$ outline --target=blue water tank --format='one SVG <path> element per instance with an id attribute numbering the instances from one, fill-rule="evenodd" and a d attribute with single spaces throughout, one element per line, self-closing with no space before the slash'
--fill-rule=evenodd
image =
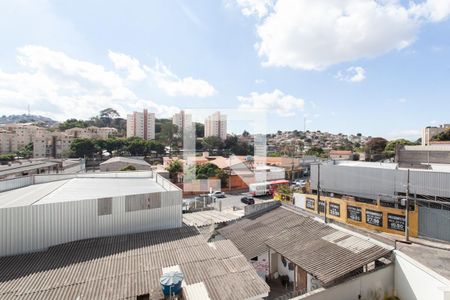
<path id="1" fill-rule="evenodd" d="M 181 291 L 181 287 L 184 276 L 183 273 L 176 271 L 172 271 L 163 274 L 160 279 L 160 282 L 161 286 L 164 296 L 176 295 Z"/>

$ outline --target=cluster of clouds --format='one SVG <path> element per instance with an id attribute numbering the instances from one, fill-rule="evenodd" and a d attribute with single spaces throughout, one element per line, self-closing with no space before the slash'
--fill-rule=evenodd
<path id="1" fill-rule="evenodd" d="M 262 93 L 253 92 L 246 96 L 237 96 L 240 103 L 239 108 L 245 110 L 252 110 L 275 111 L 278 115 L 286 117 L 294 116 L 298 110 L 303 110 L 305 104 L 305 100 L 288 95 L 277 89 L 272 92 Z"/>
<path id="2" fill-rule="evenodd" d="M 413 44 L 424 24 L 444 21 L 450 14 L 450 0 L 417 0 L 411 1 L 391 0 L 225 0 L 239 7 L 243 15 L 255 18 L 257 39 L 255 47 L 264 67 L 286 67 L 294 69 L 320 71 L 339 64 L 352 64 L 358 60 L 376 57 L 392 51 L 405 49 Z M 42 113 L 58 119 L 70 117 L 85 118 L 106 107 L 113 107 L 123 115 L 131 110 L 148 107 L 161 116 L 169 116 L 177 111 L 177 107 L 157 103 L 139 95 L 137 86 L 150 84 L 170 97 L 208 98 L 218 94 L 216 88 L 206 80 L 177 74 L 159 60 L 152 67 L 142 63 L 138 59 L 123 53 L 111 51 L 107 53 L 113 67 L 74 58 L 62 52 L 38 45 L 27 45 L 17 49 L 17 61 L 21 71 L 7 72 L 0 69 L 0 105 L 15 114 L 24 111 L 24 103 L 31 104 L 35 113 Z M 282 116 L 291 116 L 304 109 L 305 103 L 303 99 L 287 94 L 275 88 L 272 92 L 252 92 L 245 96 L 237 96 L 239 109 L 245 109 L 273 111 Z M 334 77 L 341 81 L 356 83 L 366 80 L 366 70 L 361 66 L 349 66 L 338 72 Z M 256 79 L 254 84 L 263 85 L 264 79 Z"/>
<path id="3" fill-rule="evenodd" d="M 427 23 L 440 22 L 446 19 L 450 13 L 450 0 L 434 0 L 410 1 L 406 4 L 399 0 L 323 0 L 319 1 L 303 0 L 235 0 L 243 15 L 256 17 L 257 21 L 256 30 L 259 40 L 256 44 L 256 48 L 264 66 L 285 67 L 306 70 L 323 70 L 333 65 L 379 56 L 394 50 L 401 50 L 411 45 L 416 39 L 421 27 Z M 346 81 L 357 82 L 365 79 L 362 67 L 355 67 L 351 70 L 346 70 L 342 73 L 356 72 L 356 78 Z M 348 79 L 348 74 L 343 76 Z"/>
<path id="4" fill-rule="evenodd" d="M 168 117 L 179 111 L 178 107 L 165 105 L 140 97 L 134 88 L 140 82 L 150 82 L 170 97 L 184 96 L 200 98 L 210 97 L 217 93 L 216 89 L 208 81 L 191 77 L 180 77 L 174 73 L 165 65 L 157 60 L 155 66 L 151 67 L 141 63 L 138 59 L 123 53 L 108 51 L 108 57 L 112 63 L 113 68 L 109 69 L 99 64 L 74 58 L 63 52 L 53 50 L 46 47 L 35 45 L 28 45 L 17 49 L 17 61 L 23 71 L 14 73 L 6 72 L 0 69 L 0 105 L 13 113 L 22 113 L 26 104 L 31 104 L 34 113 L 47 115 L 59 120 L 67 118 L 84 118 L 92 116 L 105 107 L 113 107 L 123 116 L 132 110 L 139 110 L 146 106 L 156 112 L 159 116 Z M 304 101 L 293 96 L 285 94 L 278 89 L 272 92 L 259 94 L 254 92 L 247 96 L 238 96 L 239 104 L 238 108 L 242 110 L 261 110 L 274 111 L 281 116 L 291 116 L 304 107 Z M 265 82 L 260 79 L 259 83 Z"/>
<path id="5" fill-rule="evenodd" d="M 180 78 L 162 63 L 158 62 L 154 68 L 141 64 L 138 59 L 125 54 L 109 51 L 108 56 L 114 66 L 113 70 L 108 70 L 105 66 L 71 57 L 67 54 L 37 45 L 28 45 L 17 49 L 17 61 L 23 71 L 14 73 L 6 72 L 0 69 L 0 105 L 13 113 L 21 113 L 24 109 L 24 103 L 32 105 L 34 113 L 45 114 L 57 119 L 62 119 L 70 117 L 83 118 L 94 115 L 100 110 L 106 107 L 112 107 L 116 109 L 123 115 L 130 111 L 148 107 L 153 110 L 159 115 L 167 117 L 178 111 L 177 107 L 160 104 L 139 96 L 134 88 L 136 83 L 148 81 L 153 83 L 169 96 L 181 96 L 206 97 L 215 94 L 215 88 L 205 80 L 190 77 Z"/>
<path id="6" fill-rule="evenodd" d="M 365 69 L 362 67 L 357 66 L 355 67 L 350 67 L 345 70 L 341 71 L 340 71 L 336 74 L 336 78 L 341 81 L 354 82 L 360 82 L 364 80 L 365 80 L 366 76 L 365 75 Z"/>
<path id="7" fill-rule="evenodd" d="M 371 58 L 391 51 L 406 48 L 414 42 L 422 25 L 428 22 L 441 22 L 450 15 L 450 0 L 427 0 L 419 2 L 410 1 L 408 5 L 403 5 L 400 0 L 324 0 L 320 1 L 300 0 L 235 0 L 244 15 L 255 15 L 258 19 L 256 31 L 260 41 L 256 45 L 258 53 L 263 59 L 263 65 L 287 67 L 306 70 L 322 70 L 332 65 L 364 58 Z"/>

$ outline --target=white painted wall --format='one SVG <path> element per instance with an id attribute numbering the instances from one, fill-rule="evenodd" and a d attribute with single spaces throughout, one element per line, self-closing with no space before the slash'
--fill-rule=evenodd
<path id="1" fill-rule="evenodd" d="M 285 257 L 287 264 L 286 262 L 286 267 L 283 265 L 280 254 L 278 254 L 278 271 L 279 275 L 288 275 L 289 277 L 289 281 L 292 282 L 294 281 L 295 277 L 294 273 L 295 267 L 293 270 L 289 270 L 288 268 L 290 261 L 286 258 Z"/>
<path id="2" fill-rule="evenodd" d="M 306 197 L 304 194 L 296 193 L 294 193 L 294 205 L 303 209 L 305 209 L 305 205 Z"/>
<path id="3" fill-rule="evenodd" d="M 323 288 L 318 289 L 293 299 L 298 300 L 302 299 L 313 300 L 332 300 L 343 299 L 347 300 L 370 299 L 383 299 L 385 293 L 392 295 L 394 287 L 394 268 L 393 264 L 382 269 L 372 272 L 366 274 L 327 289 Z M 408 300 L 412 298 L 399 298 L 403 300 Z M 378 297 L 374 297 L 376 294 Z"/>
<path id="4" fill-rule="evenodd" d="M 181 190 L 161 192 L 161 207 L 136 211 L 125 212 L 125 196 L 112 198 L 112 215 L 98 216 L 97 212 L 98 206 L 97 199 L 24 206 L 0 209 L 0 256 L 12 255 L 43 250 L 51 246 L 73 241 L 104 236 L 109 236 L 132 233 L 181 227 L 182 221 L 181 205 L 182 201 Z"/>
<path id="5" fill-rule="evenodd" d="M 422 265 L 405 254 L 395 249 L 395 287 L 397 292 L 397 296 L 401 299 L 426 300 L 430 299 L 437 300 L 450 300 L 450 281 L 428 268 Z"/>

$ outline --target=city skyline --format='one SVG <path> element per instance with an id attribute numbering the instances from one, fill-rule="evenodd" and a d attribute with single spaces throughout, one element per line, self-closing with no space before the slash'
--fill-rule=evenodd
<path id="1" fill-rule="evenodd" d="M 450 58 L 450 49 L 445 37 L 449 27 L 448 16 L 450 8 L 446 2 L 439 6 L 437 1 L 417 1 L 411 4 L 400 1 L 375 2 L 367 0 L 356 6 L 355 1 L 347 1 L 339 7 L 331 1 L 314 4 L 303 1 L 225 1 L 192 3 L 188 6 L 182 1 L 141 3 L 132 7 L 111 2 L 106 13 L 101 2 L 68 4 L 43 1 L 33 5 L 26 2 L 1 3 L 3 50 L 0 54 L 0 102 L 3 114 L 26 113 L 29 105 L 33 113 L 51 117 L 60 121 L 71 117 L 86 119 L 105 107 L 117 109 L 124 118 L 129 112 L 147 108 L 159 117 L 169 118 L 180 110 L 259 109 L 269 111 L 271 116 L 268 126 L 269 131 L 303 129 L 305 115 L 307 129 L 349 134 L 359 132 L 366 135 L 417 139 L 425 126 L 446 123 L 449 68 L 444 62 Z M 302 35 L 291 36 L 279 35 L 297 26 L 309 30 L 313 37 Z M 318 18 L 330 20 L 320 28 L 301 13 L 308 10 Z M 342 49 L 325 52 L 317 51 L 319 35 L 324 45 L 342 45 Z M 347 38 L 343 32 L 359 24 L 361 39 Z M 229 131 L 238 133 L 246 129 L 243 124 L 229 123 Z M 304 16 L 299 24 L 290 22 Z M 331 30 L 339 23 L 342 30 Z M 91 14 L 81 13 L 88 8 Z M 291 7 L 290 12 L 285 9 L 287 4 Z M 434 106 L 425 107 L 430 101 Z"/>

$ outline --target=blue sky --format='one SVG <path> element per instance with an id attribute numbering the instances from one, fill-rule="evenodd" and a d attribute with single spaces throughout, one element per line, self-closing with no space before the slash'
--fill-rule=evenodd
<path id="1" fill-rule="evenodd" d="M 24 113 L 30 104 L 32 112 L 62 120 L 69 117 L 89 118 L 102 108 L 114 107 L 122 114 L 147 107 L 161 117 L 169 116 L 179 109 L 209 109 L 264 110 L 268 115 L 267 126 L 270 131 L 302 129 L 306 117 L 307 129 L 381 136 L 391 139 L 399 137 L 418 138 L 422 127 L 449 122 L 450 62 L 450 0 L 432 0 L 411 2 L 392 0 L 325 0 L 321 1 L 291 0 L 101 1 L 6 1 L 0 0 L 0 114 Z M 241 132 L 245 125 L 241 122 L 229 122 L 230 131 Z"/>

